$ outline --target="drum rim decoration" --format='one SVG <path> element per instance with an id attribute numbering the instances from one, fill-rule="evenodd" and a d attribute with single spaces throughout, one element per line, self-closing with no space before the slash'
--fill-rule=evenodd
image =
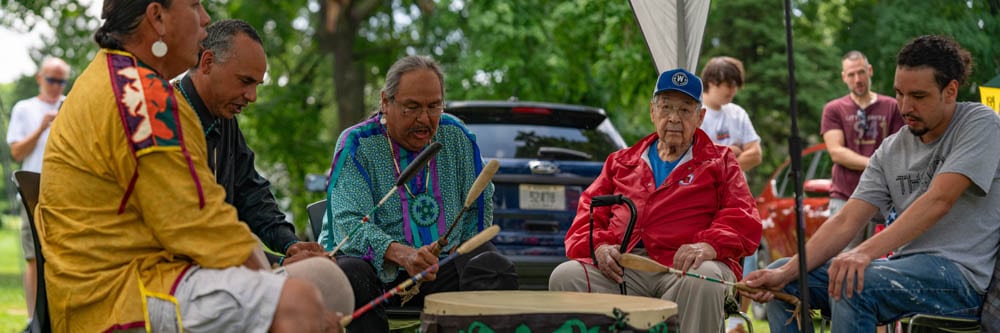
<path id="1" fill-rule="evenodd" d="M 611 316 L 616 307 L 629 314 L 626 321 L 629 325 L 638 329 L 647 329 L 665 321 L 671 316 L 677 313 L 677 303 L 655 298 L 610 294 L 543 291 L 477 291 L 445 292 L 428 295 L 425 299 L 423 313 L 435 315 L 456 316 L 512 315 L 523 314 L 568 313 L 595 314 Z M 479 301 L 490 300 L 489 304 Z"/>

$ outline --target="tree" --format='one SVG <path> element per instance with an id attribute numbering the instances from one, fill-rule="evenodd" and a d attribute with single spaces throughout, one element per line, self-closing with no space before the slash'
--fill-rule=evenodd
<path id="1" fill-rule="evenodd" d="M 914 12 L 910 2 L 899 1 L 852 0 L 847 2 L 849 10 L 842 16 L 844 28 L 835 35 L 838 46 L 844 53 L 854 48 L 865 53 L 876 72 L 873 78 L 873 90 L 890 96 L 894 95 L 893 83 L 896 55 L 901 47 L 912 38 L 928 34 L 943 34 L 953 37 L 972 54 L 974 65 L 967 89 L 960 89 L 959 101 L 980 101 L 977 86 L 990 80 L 1000 72 L 1000 44 L 994 42 L 1000 31 L 1000 2 L 992 0 L 956 1 L 929 1 L 921 2 L 923 9 Z"/>
<path id="2" fill-rule="evenodd" d="M 409 45 L 419 44 L 422 37 L 415 29 L 414 21 L 418 21 L 422 14 L 427 15 L 435 10 L 434 4 L 429 0 L 404 1 L 394 0 L 389 2 L 390 6 L 384 6 L 385 1 L 373 0 L 321 0 L 316 22 L 319 50 L 333 56 L 333 83 L 338 113 L 338 132 L 366 118 L 365 100 L 373 100 L 376 105 L 378 100 L 365 95 L 372 95 L 379 90 L 373 85 L 393 61 L 406 52 Z"/>
<path id="3" fill-rule="evenodd" d="M 37 65 L 46 56 L 56 56 L 62 58 L 76 70 L 88 62 L 93 54 L 87 51 L 94 48 L 81 47 L 91 35 L 88 27 L 95 25 L 96 19 L 85 14 L 86 6 L 81 5 L 78 0 L 39 1 L 35 0 L 16 1 L 0 0 L 0 4 L 4 9 L 0 14 L 0 24 L 14 31 L 26 33 L 39 22 L 46 22 L 57 28 L 55 32 L 62 40 L 62 46 L 56 47 L 47 46 L 30 52 L 30 56 Z M 5 137 L 12 107 L 18 101 L 38 94 L 38 86 L 32 73 L 1 89 L 0 117 L 3 117 L 0 136 Z M 16 168 L 10 156 L 9 146 L 4 144 L 0 151 L 0 165 L 2 163 L 3 191 L 7 196 L 6 204 L 0 204 L 9 208 L 0 210 L 4 213 L 21 204 L 15 200 L 15 191 L 8 181 Z M 66 87 L 67 91 L 72 88 L 72 82 Z"/>
<path id="4" fill-rule="evenodd" d="M 53 28 L 54 37 L 44 41 L 44 45 L 39 49 L 29 50 L 30 56 L 37 64 L 46 56 L 54 56 L 62 58 L 74 69 L 82 69 L 96 53 L 97 49 L 92 39 L 93 34 L 99 25 L 99 19 L 86 13 L 87 7 L 79 0 L 53 0 L 49 1 L 31 0 L 22 0 L 16 1 L 0 0 L 0 5 L 4 6 L 4 11 L 0 12 L 0 23 L 13 31 L 27 33 L 38 24 L 47 25 Z"/>
<path id="5" fill-rule="evenodd" d="M 477 1 L 472 3 L 458 2 L 445 4 L 452 12 L 431 16 L 431 26 L 445 26 L 447 22 L 459 22 L 458 30 L 453 34 L 430 44 L 427 49 L 442 51 L 441 58 L 447 70 L 448 100 L 483 99 L 503 100 L 514 99 L 588 105 L 604 108 L 630 143 L 649 132 L 648 119 L 648 102 L 657 73 L 629 5 L 624 2 L 580 1 L 556 2 L 534 1 Z"/>

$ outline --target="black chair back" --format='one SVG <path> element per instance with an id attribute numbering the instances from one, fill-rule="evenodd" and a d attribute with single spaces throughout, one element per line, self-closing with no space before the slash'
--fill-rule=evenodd
<path id="1" fill-rule="evenodd" d="M 309 219 L 310 229 L 312 232 L 312 236 L 315 241 L 319 241 L 319 236 L 321 231 L 324 214 L 326 213 L 327 200 L 321 200 L 308 205 L 307 210 Z"/>
<path id="2" fill-rule="evenodd" d="M 12 181 L 17 188 L 27 213 L 29 223 L 34 243 L 34 247 L 36 258 L 36 270 L 37 274 L 36 291 L 36 302 L 33 316 L 28 328 L 27 332 L 40 332 L 44 333 L 51 332 L 50 319 L 50 315 L 48 311 L 47 296 L 44 274 L 45 270 L 45 261 L 40 242 L 34 217 L 34 211 L 38 202 L 40 183 L 40 174 L 35 172 L 20 170 L 14 172 Z"/>

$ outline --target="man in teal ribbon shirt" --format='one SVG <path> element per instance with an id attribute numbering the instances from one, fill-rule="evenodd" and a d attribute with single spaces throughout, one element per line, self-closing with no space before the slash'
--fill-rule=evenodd
<path id="1" fill-rule="evenodd" d="M 347 274 L 355 293 L 356 306 L 361 307 L 390 288 L 436 264 L 439 258 L 432 244 L 446 233 L 449 226 L 464 205 L 464 199 L 484 165 L 474 136 L 457 118 L 444 113 L 444 83 L 442 71 L 433 59 L 422 56 L 408 56 L 399 60 L 389 69 L 381 95 L 380 110 L 370 118 L 344 131 L 338 139 L 328 184 L 328 207 L 319 239 L 328 252 L 349 235 L 337 262 Z M 423 295 L 442 291 L 518 289 L 517 276 L 510 261 L 498 253 L 492 244 L 488 243 L 473 252 L 466 254 L 430 273 L 412 297 L 415 304 L 422 304 Z M 441 253 L 446 254 L 456 246 L 492 224 L 493 205 L 491 199 L 495 188 L 490 184 L 461 220 Z M 395 184 L 401 172 L 430 142 L 440 142 L 444 147 L 383 205 L 373 212 L 370 220 L 359 226 L 363 218 Z M 353 332 L 389 332 L 384 308 L 380 306 L 352 322 L 346 329 Z M 386 306 L 400 306 L 398 297 Z"/>

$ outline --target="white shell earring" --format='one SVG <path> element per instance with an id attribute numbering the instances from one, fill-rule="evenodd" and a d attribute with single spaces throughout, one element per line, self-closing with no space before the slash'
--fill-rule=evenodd
<path id="1" fill-rule="evenodd" d="M 385 125 L 386 125 L 387 122 L 387 118 L 386 120 L 384 113 L 380 118 L 380 124 Z"/>
<path id="2" fill-rule="evenodd" d="M 167 44 L 163 41 L 161 36 L 157 41 L 152 44 L 151 49 L 152 54 L 156 57 L 160 58 L 164 57 L 167 53 L 168 49 Z"/>

